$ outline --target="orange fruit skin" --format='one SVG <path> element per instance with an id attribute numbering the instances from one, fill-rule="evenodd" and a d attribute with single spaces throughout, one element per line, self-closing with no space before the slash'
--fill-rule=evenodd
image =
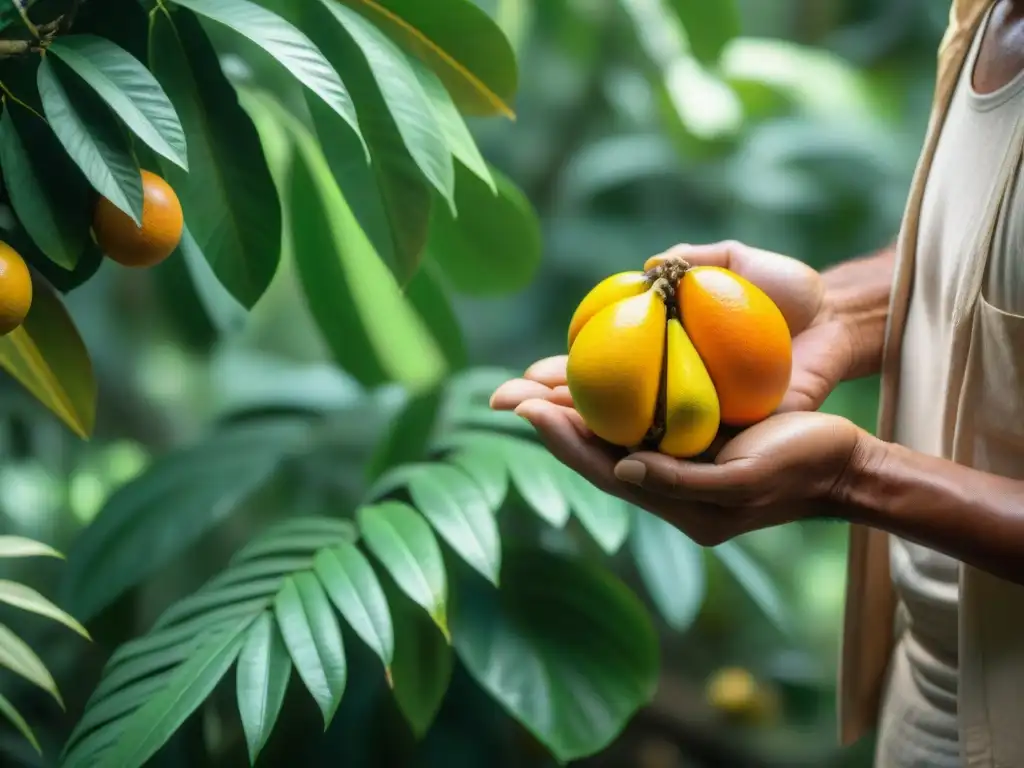
<path id="1" fill-rule="evenodd" d="M 4 336 L 19 327 L 24 321 L 30 309 L 33 297 L 33 290 L 31 276 L 27 265 L 20 255 L 6 243 L 0 242 L 0 336 Z"/>
<path id="2" fill-rule="evenodd" d="M 183 229 L 183 213 L 179 200 L 170 185 L 158 175 L 142 169 L 143 199 L 142 227 L 138 227 L 130 217 L 105 198 L 99 199 L 94 213 L 93 230 L 98 245 L 109 258 L 127 267 L 152 267 L 165 259 L 178 247 Z"/>
<path id="3" fill-rule="evenodd" d="M 789 386 L 792 366 L 792 340 L 788 326 L 779 308 L 763 291 L 740 275 L 719 267 L 702 266 L 689 269 L 680 280 L 677 290 L 681 319 L 685 330 L 706 366 L 719 397 L 722 423 L 739 427 L 755 423 L 771 415 L 780 404 Z"/>

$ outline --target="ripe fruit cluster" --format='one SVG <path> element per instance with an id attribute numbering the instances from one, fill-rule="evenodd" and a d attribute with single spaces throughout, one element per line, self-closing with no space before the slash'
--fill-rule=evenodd
<path id="1" fill-rule="evenodd" d="M 183 212 L 176 194 L 166 181 L 152 172 L 142 169 L 143 208 L 140 226 L 106 198 L 100 198 L 95 209 L 92 225 L 93 234 L 101 251 L 113 260 L 127 267 L 151 267 L 163 261 L 178 247 L 183 231 Z M 22 256 L 5 243 L 0 242 L 0 338 L 23 325 L 31 306 L 33 293 L 31 274 Z"/>
<path id="2" fill-rule="evenodd" d="M 569 325 L 567 379 L 574 406 L 590 429 L 606 442 L 629 448 L 646 446 L 681 459 L 699 455 L 711 445 L 721 425 L 743 427 L 768 417 L 779 405 L 789 385 L 792 363 L 792 339 L 782 312 L 764 292 L 739 275 L 721 267 L 693 266 L 678 258 L 648 260 L 644 271 L 627 271 L 610 276 L 594 287 L 578 306 Z"/>

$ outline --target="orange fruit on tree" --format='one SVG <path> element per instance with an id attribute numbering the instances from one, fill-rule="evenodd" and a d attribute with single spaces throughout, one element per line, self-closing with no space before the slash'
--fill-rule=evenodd
<path id="1" fill-rule="evenodd" d="M 692 267 L 679 257 L 662 261 L 646 271 L 623 272 L 602 280 L 579 304 L 569 324 L 567 382 L 575 407 L 594 434 L 611 443 L 625 447 L 650 446 L 677 458 L 697 456 L 709 447 L 722 424 L 743 427 L 764 419 L 778 407 L 789 385 L 792 363 L 792 339 L 782 312 L 763 291 L 736 273 L 717 267 Z"/>
<path id="2" fill-rule="evenodd" d="M 33 297 L 33 290 L 30 272 L 27 265 L 20 255 L 6 243 L 0 242 L 0 336 L 4 336 L 22 325 L 30 309 Z"/>
<path id="3" fill-rule="evenodd" d="M 100 198 L 95 209 L 93 221 L 93 231 L 97 242 L 103 252 L 110 258 L 126 267 L 151 267 L 166 259 L 177 247 L 180 241 L 184 224 L 182 208 L 175 192 L 163 178 L 147 170 L 142 170 L 143 206 L 141 228 L 129 216 L 105 198 Z"/>

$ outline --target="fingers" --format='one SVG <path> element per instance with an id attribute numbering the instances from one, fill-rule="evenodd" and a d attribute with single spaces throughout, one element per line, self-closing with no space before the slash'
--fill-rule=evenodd
<path id="1" fill-rule="evenodd" d="M 560 355 L 542 359 L 532 364 L 525 372 L 524 378 L 535 381 L 550 387 L 563 386 L 567 384 L 566 370 L 568 359 L 568 355 Z"/>
<path id="2" fill-rule="evenodd" d="M 513 410 L 526 400 L 537 399 L 545 400 L 561 406 L 572 407 L 573 403 L 567 387 L 563 386 L 552 388 L 537 382 L 521 378 L 508 381 L 499 386 L 492 395 L 490 401 L 490 407 L 495 410 Z"/>
<path id="3" fill-rule="evenodd" d="M 738 490 L 746 487 L 749 480 L 749 473 L 744 462 L 739 461 L 722 464 L 713 464 L 679 460 L 655 452 L 638 452 L 628 456 L 616 464 L 613 471 L 618 479 L 653 493 L 674 498 L 721 505 L 738 499 Z"/>

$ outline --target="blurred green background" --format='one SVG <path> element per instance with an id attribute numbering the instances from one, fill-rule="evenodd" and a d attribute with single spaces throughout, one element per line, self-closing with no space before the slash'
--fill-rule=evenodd
<path id="1" fill-rule="evenodd" d="M 692 41 L 649 0 L 478 0 L 513 40 L 522 66 L 516 121 L 480 120 L 472 124 L 485 157 L 523 188 L 541 217 L 544 241 L 543 265 L 530 287 L 512 296 L 454 302 L 473 365 L 521 369 L 537 358 L 563 352 L 567 322 L 578 300 L 594 283 L 611 272 L 638 268 L 646 257 L 677 243 L 733 238 L 798 257 L 819 269 L 885 245 L 895 236 L 931 102 L 936 48 L 948 15 L 948 2 L 924 0 L 740 0 L 738 18 L 716 12 L 716 3 L 692 4 L 707 35 Z M 244 324 L 219 295 L 200 301 L 180 269 L 170 264 L 140 275 L 106 262 L 97 278 L 69 296 L 69 305 L 94 359 L 101 391 L 97 437 L 81 445 L 7 379 L 1 380 L 0 503 L 5 529 L 65 547 L 114 489 L 144 469 L 150 457 L 194 436 L 222 409 L 274 391 L 341 406 L 355 397 L 356 387 L 333 367 L 286 261 L 270 290 Z M 662 626 L 663 681 L 656 704 L 640 715 L 610 750 L 586 763 L 595 766 L 869 765 L 870 744 L 843 751 L 835 749 L 834 683 L 845 573 L 845 525 L 810 522 L 753 534 L 745 542 L 773 576 L 797 620 L 792 638 L 777 632 L 749 595 L 710 569 L 707 601 L 697 621 L 683 634 Z M 733 666 L 752 670 L 771 701 L 764 716 L 734 722 L 708 704 L 705 683 L 717 669 Z M 495 706 L 456 679 L 433 741 L 450 766 L 481 765 L 479 755 L 459 757 L 466 712 Z M 871 429 L 875 418 L 877 379 L 843 384 L 825 406 Z M 362 412 L 350 422 L 351 444 L 335 472 L 356 474 L 379 428 L 372 414 Z M 5 732 L 0 745 L 14 759 L 27 759 L 23 746 Z M 721 58 L 707 71 L 695 66 L 687 48 Z M 58 574 L 45 568 L 25 580 L 39 586 Z M 635 584 L 635 565 L 622 562 L 623 577 Z M 64 665 L 62 682 L 74 677 L 74 668 Z"/>

